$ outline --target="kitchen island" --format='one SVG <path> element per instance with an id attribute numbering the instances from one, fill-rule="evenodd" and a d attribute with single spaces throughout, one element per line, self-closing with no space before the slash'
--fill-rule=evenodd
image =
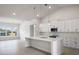
<path id="1" fill-rule="evenodd" d="M 27 37 L 25 38 L 29 45 L 27 46 L 31 46 L 46 52 L 51 53 L 51 55 L 61 55 L 63 52 L 63 48 L 62 39 L 60 38 L 56 38 L 42 37 Z"/>

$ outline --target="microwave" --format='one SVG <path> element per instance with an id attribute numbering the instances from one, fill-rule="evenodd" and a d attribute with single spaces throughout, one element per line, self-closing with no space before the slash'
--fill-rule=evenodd
<path id="1" fill-rule="evenodd" d="M 56 28 L 51 28 L 51 32 L 57 32 L 59 30 Z"/>

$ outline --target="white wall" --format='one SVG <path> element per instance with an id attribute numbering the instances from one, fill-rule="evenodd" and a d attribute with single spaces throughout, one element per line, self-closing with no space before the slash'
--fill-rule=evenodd
<path id="1" fill-rule="evenodd" d="M 2 17 L 0 17 L 0 22 L 9 23 L 15 24 L 19 24 L 23 21 L 22 20 L 10 18 Z"/>
<path id="2" fill-rule="evenodd" d="M 64 19 L 68 20 L 66 19 L 70 20 L 68 19 L 78 18 L 79 16 L 79 6 L 71 6 L 73 7 L 68 7 L 64 8 L 66 7 L 63 8 L 58 10 L 49 16 L 45 18 L 44 19 L 42 22 L 47 22 L 48 19 L 51 21 L 53 22 L 53 20 L 66 20 Z M 50 18 L 48 18 L 48 17 L 49 17 Z"/>
<path id="3" fill-rule="evenodd" d="M 27 21 L 23 22 L 20 24 L 20 37 L 21 39 L 25 39 L 25 37 L 30 37 L 30 23 Z"/>

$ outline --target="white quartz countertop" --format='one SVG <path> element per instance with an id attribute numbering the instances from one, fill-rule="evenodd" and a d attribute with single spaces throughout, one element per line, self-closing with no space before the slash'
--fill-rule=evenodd
<path id="1" fill-rule="evenodd" d="M 41 37 L 26 37 L 25 39 L 37 40 L 48 41 L 49 42 L 59 40 L 61 38 L 55 38 L 43 37 L 45 38 Z"/>

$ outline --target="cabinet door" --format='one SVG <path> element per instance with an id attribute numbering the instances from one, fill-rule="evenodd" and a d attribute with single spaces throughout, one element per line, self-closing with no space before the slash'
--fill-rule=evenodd
<path id="1" fill-rule="evenodd" d="M 69 45 L 68 44 L 68 41 L 65 37 L 63 40 L 64 47 L 65 46 Z"/>
<path id="2" fill-rule="evenodd" d="M 77 28 L 77 20 L 72 20 L 71 22 L 71 26 L 72 32 L 77 32 L 78 31 Z"/>
<path id="3" fill-rule="evenodd" d="M 56 24 L 59 24 L 57 25 L 58 29 L 58 32 L 64 32 L 64 21 L 60 21 Z"/>
<path id="4" fill-rule="evenodd" d="M 66 33 L 68 29 L 67 28 L 67 21 L 64 21 L 64 30 Z"/>
<path id="5" fill-rule="evenodd" d="M 77 32 L 79 32 L 79 21 L 76 21 L 76 24 Z"/>
<path id="6" fill-rule="evenodd" d="M 70 42 L 70 46 L 71 48 L 75 48 L 76 44 L 76 40 L 72 38 L 71 38 Z"/>
<path id="7" fill-rule="evenodd" d="M 72 20 L 66 20 L 68 21 L 64 21 L 64 28 L 65 32 L 75 32 L 76 26 L 76 22 Z"/>
<path id="8" fill-rule="evenodd" d="M 65 47 L 70 47 L 71 46 L 70 43 L 70 39 L 69 38 L 65 38 L 63 41 Z"/>
<path id="9" fill-rule="evenodd" d="M 79 39 L 77 38 L 75 42 L 75 48 L 79 49 Z"/>
<path id="10" fill-rule="evenodd" d="M 73 38 L 66 38 L 63 40 L 64 46 L 68 47 L 75 48 L 79 49 L 79 39 Z"/>

